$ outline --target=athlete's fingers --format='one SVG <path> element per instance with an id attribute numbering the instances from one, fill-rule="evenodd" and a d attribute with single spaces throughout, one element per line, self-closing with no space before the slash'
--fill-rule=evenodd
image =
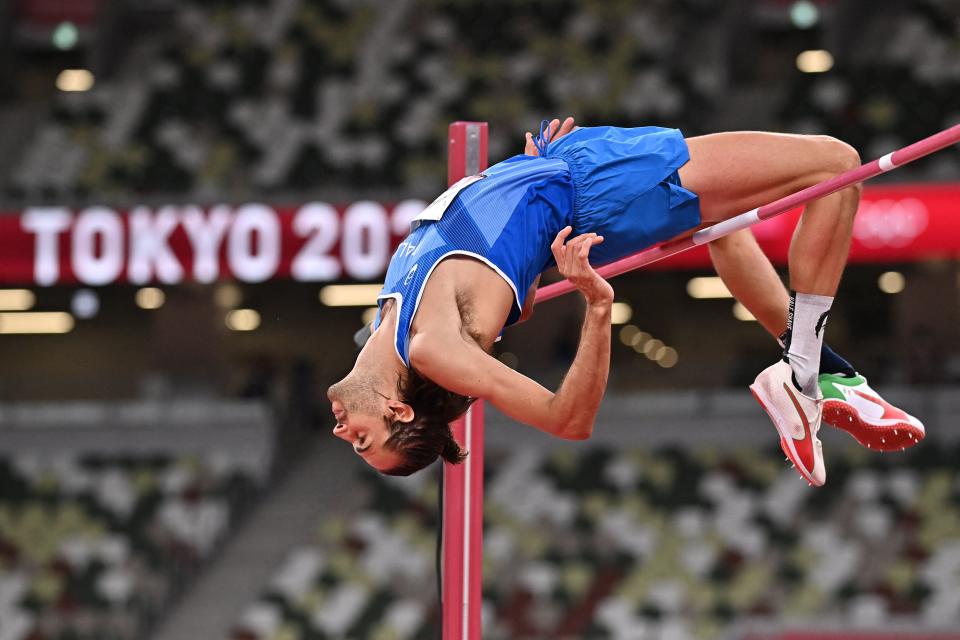
<path id="1" fill-rule="evenodd" d="M 563 276 L 575 281 L 581 281 L 585 278 L 591 279 L 592 268 L 587 259 L 591 246 L 603 242 L 603 237 L 594 232 L 579 235 L 562 244 L 562 240 L 573 231 L 568 227 L 560 232 L 551 247 L 559 270 Z"/>
<path id="2" fill-rule="evenodd" d="M 587 234 L 583 234 L 569 241 L 567 245 L 578 249 L 584 244 L 590 245 L 595 242 L 595 239 L 599 236 L 595 233 L 589 233 Z"/>
<path id="3" fill-rule="evenodd" d="M 565 243 L 565 249 L 572 255 L 579 250 L 582 245 L 590 239 L 589 233 L 586 235 L 581 235 L 571 239 Z"/>
<path id="4" fill-rule="evenodd" d="M 568 250 L 566 254 L 568 259 L 567 270 L 567 276 L 572 275 L 576 277 L 583 277 L 583 256 L 588 255 L 589 250 L 598 235 L 594 233 L 579 236 L 568 242 L 566 246 Z"/>
<path id="5" fill-rule="evenodd" d="M 572 231 L 572 227 L 568 226 L 562 229 L 557 235 L 551 245 L 551 250 L 559 266 L 562 264 L 565 254 L 564 242 Z"/>
<path id="6" fill-rule="evenodd" d="M 574 117 L 567 116 L 564 120 L 560 126 L 558 131 L 556 135 L 557 138 L 562 137 L 572 131 L 575 125 Z"/>
<path id="7" fill-rule="evenodd" d="M 555 256 L 562 257 L 566 251 L 566 240 L 570 233 L 570 230 L 562 230 L 557 236 L 551 246 L 551 249 Z"/>
<path id="8" fill-rule="evenodd" d="M 581 257 L 589 255 L 589 252 L 592 246 L 599 244 L 603 242 L 603 237 L 595 233 L 593 233 L 586 237 L 580 248 L 579 254 Z"/>
<path id="9" fill-rule="evenodd" d="M 553 123 L 554 122 L 550 121 L 545 128 L 541 128 L 542 136 L 547 142 L 553 139 L 552 133 L 553 127 Z"/>
<path id="10" fill-rule="evenodd" d="M 585 262 L 586 259 L 589 255 L 592 246 L 599 244 L 603 242 L 603 237 L 594 235 L 596 236 L 589 238 L 589 241 L 583 242 L 581 246 L 578 254 L 581 259 L 581 263 Z"/>
<path id="11" fill-rule="evenodd" d="M 525 137 L 526 140 L 524 154 L 530 156 L 538 156 L 539 154 L 538 150 L 534 142 L 532 132 L 526 132 Z"/>

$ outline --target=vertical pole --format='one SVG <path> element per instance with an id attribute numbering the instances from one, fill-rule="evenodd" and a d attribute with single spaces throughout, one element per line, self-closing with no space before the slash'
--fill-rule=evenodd
<path id="1" fill-rule="evenodd" d="M 442 538 L 442 640 L 481 640 L 482 552 L 484 439 L 484 409 L 482 400 L 477 400 L 466 414 L 451 425 L 454 437 L 469 453 L 465 462 L 459 465 L 444 464 L 444 476 Z M 470 122 L 453 122 L 449 128 L 448 167 L 448 183 L 453 184 L 465 176 L 478 174 L 488 167 L 487 144 L 488 123 Z"/>

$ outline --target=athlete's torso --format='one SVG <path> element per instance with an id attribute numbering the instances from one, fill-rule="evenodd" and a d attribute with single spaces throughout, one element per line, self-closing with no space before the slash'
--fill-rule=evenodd
<path id="1" fill-rule="evenodd" d="M 482 346 L 493 339 L 503 326 L 518 320 L 528 289 L 542 271 L 553 264 L 549 244 L 557 233 L 570 222 L 573 199 L 573 190 L 567 165 L 563 160 L 518 156 L 488 168 L 481 179 L 460 191 L 438 221 L 421 221 L 397 250 L 391 260 L 380 300 L 394 298 L 397 303 L 396 348 L 401 359 L 409 365 L 409 341 L 419 309 L 430 308 L 427 314 L 442 321 L 455 320 L 458 313 L 462 327 Z M 423 322 L 432 322 L 432 318 L 424 317 Z"/>
<path id="2" fill-rule="evenodd" d="M 484 263 L 466 256 L 453 255 L 446 258 L 439 263 L 425 285 L 420 307 L 412 321 L 408 333 L 411 345 L 418 333 L 446 332 L 453 328 L 458 329 L 463 340 L 476 344 L 489 353 L 507 320 L 514 304 L 513 291 L 501 277 Z"/>

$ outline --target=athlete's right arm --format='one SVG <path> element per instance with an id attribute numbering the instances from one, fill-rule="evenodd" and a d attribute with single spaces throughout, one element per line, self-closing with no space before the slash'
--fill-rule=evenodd
<path id="1" fill-rule="evenodd" d="M 411 363 L 420 373 L 446 389 L 462 395 L 485 398 L 510 417 L 564 439 L 586 439 L 591 435 L 596 416 L 605 390 L 609 371 L 611 326 L 610 317 L 613 291 L 609 284 L 597 275 L 587 261 L 590 247 L 603 240 L 594 234 L 588 234 L 563 244 L 571 229 L 565 228 L 557 237 L 552 246 L 560 272 L 573 282 L 586 298 L 587 306 L 579 347 L 573 362 L 559 389 L 554 393 L 487 354 L 474 343 L 466 341 L 457 332 L 445 331 L 440 334 L 421 333 L 414 337 L 410 346 Z"/>

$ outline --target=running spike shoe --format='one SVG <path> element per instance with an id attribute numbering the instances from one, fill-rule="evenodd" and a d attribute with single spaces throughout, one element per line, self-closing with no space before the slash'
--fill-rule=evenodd
<path id="1" fill-rule="evenodd" d="M 820 425 L 823 402 L 822 398 L 811 398 L 798 391 L 792 382 L 792 370 L 789 364 L 781 360 L 761 372 L 750 387 L 754 396 L 770 417 L 779 433 L 781 448 L 798 473 L 811 485 L 821 486 L 825 483 L 826 475 L 821 443 L 817 436 Z"/>
<path id="2" fill-rule="evenodd" d="M 868 385 L 866 378 L 860 375 L 852 377 L 830 374 L 821 374 L 818 379 L 820 389 L 824 399 L 823 420 L 832 426 L 847 432 L 862 445 L 873 450 L 888 451 L 901 450 L 916 444 L 925 437 L 925 428 L 921 421 L 886 401 Z"/>

